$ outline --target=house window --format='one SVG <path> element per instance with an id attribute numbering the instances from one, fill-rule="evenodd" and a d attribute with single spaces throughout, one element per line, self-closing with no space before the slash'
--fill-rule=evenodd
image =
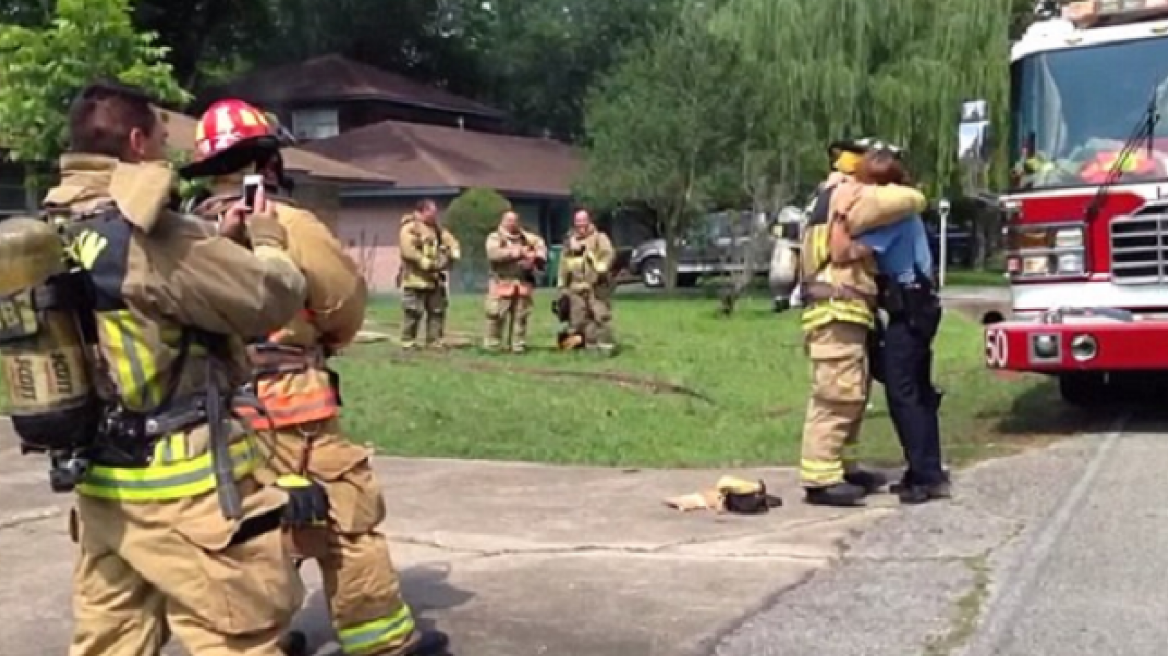
<path id="1" fill-rule="evenodd" d="M 292 115 L 292 127 L 294 136 L 299 140 L 308 140 L 325 139 L 339 135 L 339 128 L 338 113 L 336 109 L 307 109 L 294 111 Z"/>

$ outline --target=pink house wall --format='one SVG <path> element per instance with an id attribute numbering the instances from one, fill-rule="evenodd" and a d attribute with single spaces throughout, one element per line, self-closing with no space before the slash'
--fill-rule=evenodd
<path id="1" fill-rule="evenodd" d="M 371 292 L 376 293 L 390 293 L 396 291 L 395 280 L 400 263 L 398 240 L 401 217 L 409 211 L 410 204 L 387 201 L 374 205 L 356 208 L 348 207 L 340 210 L 334 230 L 338 238 L 359 267 Z"/>

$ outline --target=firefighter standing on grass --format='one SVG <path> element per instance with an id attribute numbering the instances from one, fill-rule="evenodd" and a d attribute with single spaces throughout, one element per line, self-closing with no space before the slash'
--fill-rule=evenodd
<path id="1" fill-rule="evenodd" d="M 304 301 L 305 281 L 284 250 L 287 235 L 276 219 L 259 207 L 254 213 L 237 204 L 226 210 L 224 235 L 211 237 L 206 227 L 168 208 L 175 174 L 165 161 L 166 123 L 142 91 L 116 83 L 97 83 L 84 88 L 69 110 L 69 150 L 60 160 L 61 181 L 43 200 L 49 218 L 61 221 L 75 275 L 86 281 L 87 294 L 39 294 L 52 286 L 27 289 L 47 309 L 94 328 L 92 338 L 57 353 L 84 364 L 93 387 L 95 415 L 77 425 L 65 420 L 67 407 L 49 407 L 37 418 L 19 412 L 13 423 L 24 445 L 36 444 L 30 424 L 57 439 L 85 433 L 90 441 L 69 445 L 76 466 L 56 471 L 58 485 L 66 473 L 77 494 L 69 529 L 78 550 L 73 576 L 73 633 L 70 656 L 139 656 L 160 652 L 172 630 L 190 653 L 211 656 L 280 656 L 278 640 L 303 600 L 303 590 L 283 549 L 278 528 L 289 496 L 259 483 L 253 474 L 260 461 L 255 436 L 230 418 L 231 398 L 246 369 L 240 336 L 274 329 L 291 318 Z M 46 262 L 60 263 L 60 239 L 45 222 L 14 218 L 2 223 L 0 279 L 6 290 Z M 35 238 L 44 230 L 49 240 Z"/>
<path id="2" fill-rule="evenodd" d="M 874 186 L 843 178 L 834 185 L 824 189 L 815 204 L 827 208 L 827 221 L 817 221 L 814 213 L 804 233 L 801 294 L 805 308 L 802 318 L 807 353 L 812 363 L 812 391 L 803 432 L 801 476 L 808 504 L 850 507 L 888 483 L 883 475 L 861 470 L 850 452 L 855 446 L 870 390 L 868 344 L 875 322 L 877 296 L 875 260 L 870 255 L 843 263 L 833 263 L 830 256 L 831 220 L 844 221 L 852 235 L 909 218 L 925 208 L 925 197 L 915 189 L 898 185 Z M 869 142 L 860 146 L 867 151 L 889 151 L 883 144 Z M 855 173 L 861 176 L 869 159 L 866 155 Z"/>
<path id="3" fill-rule="evenodd" d="M 498 350 L 506 327 L 509 340 L 507 346 L 514 353 L 525 352 L 528 322 L 532 310 L 536 271 L 541 271 L 547 259 L 547 248 L 542 238 L 523 229 L 518 214 L 510 209 L 503 213 L 499 228 L 488 236 L 485 248 L 490 268 L 490 283 L 485 308 L 487 322 L 484 347 L 489 350 Z"/>
<path id="4" fill-rule="evenodd" d="M 586 348 L 597 349 L 603 354 L 611 354 L 615 348 L 610 324 L 612 317 L 610 299 L 611 288 L 609 277 L 615 253 L 608 236 L 596 229 L 587 210 L 581 210 L 574 215 L 572 231 L 565 241 L 564 248 L 559 264 L 558 287 L 569 301 L 569 327 L 572 332 L 583 336 Z"/>
<path id="5" fill-rule="evenodd" d="M 364 278 L 328 228 L 315 215 L 280 196 L 270 201 L 288 236 L 288 252 L 307 280 L 307 302 L 294 320 L 248 347 L 256 392 L 266 412 L 249 414 L 252 425 L 265 435 L 269 474 L 284 487 L 302 490 L 300 503 L 327 507 L 307 510 L 328 522 L 297 523 L 287 528 L 296 556 L 316 559 L 322 570 L 329 610 L 344 654 L 360 655 L 445 654 L 446 636 L 418 631 L 410 607 L 402 600 L 399 581 L 389 555 L 387 540 L 378 528 L 387 511 L 366 449 L 341 436 L 339 424 L 339 379 L 327 366 L 328 357 L 352 342 L 364 322 L 367 294 Z M 240 199 L 244 174 L 263 174 L 266 188 L 274 195 L 285 183 L 275 126 L 263 114 L 239 100 L 223 100 L 211 106 L 199 121 L 196 138 L 196 161 L 182 171 L 186 177 L 208 177 L 210 196 L 198 206 L 195 213 L 212 218 Z"/>
<path id="6" fill-rule="evenodd" d="M 417 331 L 424 317 L 426 321 L 426 347 L 443 347 L 446 314 L 449 304 L 449 277 L 451 266 L 461 258 L 460 246 L 453 234 L 438 224 L 438 209 L 434 200 L 426 199 L 419 202 L 414 213 L 403 217 L 399 240 L 401 264 L 402 305 L 404 316 L 400 345 L 406 350 L 416 348 Z"/>

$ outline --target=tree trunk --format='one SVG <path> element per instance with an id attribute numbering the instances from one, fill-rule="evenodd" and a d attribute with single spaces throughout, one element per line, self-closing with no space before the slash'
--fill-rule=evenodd
<path id="1" fill-rule="evenodd" d="M 24 171 L 25 210 L 29 212 L 37 212 L 41 204 L 41 200 L 39 196 L 38 173 L 32 164 L 24 164 Z"/>
<path id="2" fill-rule="evenodd" d="M 678 227 L 683 210 L 671 210 L 662 226 L 662 233 L 666 246 L 665 269 L 664 273 L 665 277 L 665 290 L 672 291 L 676 288 L 679 253 L 681 246 L 679 242 Z"/>

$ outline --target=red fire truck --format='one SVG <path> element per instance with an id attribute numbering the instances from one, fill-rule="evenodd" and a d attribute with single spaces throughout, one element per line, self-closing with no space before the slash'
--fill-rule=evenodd
<path id="1" fill-rule="evenodd" d="M 987 318 L 985 345 L 987 366 L 996 369 L 1057 375 L 1064 401 L 1085 406 L 1110 397 L 1113 390 L 1151 374 L 1168 374 L 1168 123 L 1159 117 L 1168 107 L 1168 0 L 1101 0 L 1067 3 L 1047 0 L 1037 4 L 1035 21 L 1012 47 L 1010 104 L 1011 182 L 1009 191 L 997 200 L 1007 228 L 1007 269 L 1011 285 L 1012 315 Z M 973 141 L 984 141 L 984 102 L 966 103 L 962 121 L 962 148 L 984 164 L 984 149 Z"/>

